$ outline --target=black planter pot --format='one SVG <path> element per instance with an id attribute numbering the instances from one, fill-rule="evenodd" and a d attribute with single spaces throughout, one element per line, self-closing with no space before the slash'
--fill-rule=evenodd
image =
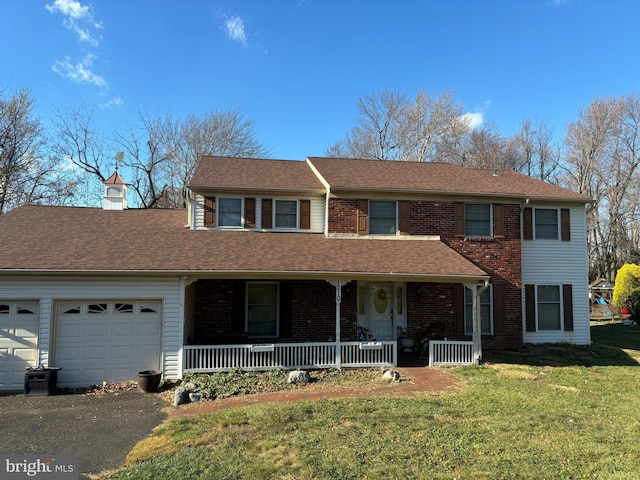
<path id="1" fill-rule="evenodd" d="M 138 387 L 144 392 L 156 392 L 160 384 L 162 374 L 163 373 L 155 370 L 146 370 L 138 373 Z"/>

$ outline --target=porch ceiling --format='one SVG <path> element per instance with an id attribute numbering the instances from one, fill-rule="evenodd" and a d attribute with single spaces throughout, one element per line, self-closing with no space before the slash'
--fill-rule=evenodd
<path id="1" fill-rule="evenodd" d="M 366 238 L 327 238 L 322 234 L 192 230 L 184 228 L 185 210 L 137 210 L 111 211 L 91 208 L 39 207 L 28 206 L 19 208 L 1 217 L 0 242 L 3 246 L 0 258 L 0 274 L 62 274 L 191 275 L 199 277 L 223 277 L 353 279 L 362 278 L 464 283 L 481 281 L 489 277 L 485 272 L 438 240 L 403 241 Z M 30 235 L 24 235 L 26 227 Z"/>

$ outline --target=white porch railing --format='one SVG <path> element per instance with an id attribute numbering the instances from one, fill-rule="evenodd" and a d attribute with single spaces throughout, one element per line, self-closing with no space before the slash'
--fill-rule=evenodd
<path id="1" fill-rule="evenodd" d="M 251 344 L 235 345 L 211 345 L 201 346 L 185 345 L 183 371 L 188 372 L 216 372 L 227 371 L 237 368 L 247 371 L 268 370 L 279 368 L 288 369 L 337 368 L 336 343 L 319 342 L 314 343 Z M 345 367 L 372 367 L 397 365 L 397 344 L 394 340 L 384 342 L 340 342 L 341 365 Z"/>
<path id="2" fill-rule="evenodd" d="M 474 353 L 474 343 L 471 341 L 448 341 L 429 341 L 429 366 L 439 366 L 470 365 L 478 363 Z"/>

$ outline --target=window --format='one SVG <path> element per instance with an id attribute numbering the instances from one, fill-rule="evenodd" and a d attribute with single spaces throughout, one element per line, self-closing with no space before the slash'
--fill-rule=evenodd
<path id="1" fill-rule="evenodd" d="M 242 199 L 238 198 L 220 198 L 218 202 L 218 226 L 223 227 L 240 227 L 242 224 Z"/>
<path id="2" fill-rule="evenodd" d="M 537 285 L 537 292 L 538 324 L 538 330 L 561 330 L 561 306 L 560 287 L 557 285 Z"/>
<path id="3" fill-rule="evenodd" d="M 278 334 L 278 316 L 279 312 L 278 297 L 278 283 L 274 282 L 249 282 L 247 285 L 247 329 L 249 336 L 258 337 L 276 337 Z"/>
<path id="4" fill-rule="evenodd" d="M 297 200 L 275 200 L 275 228 L 297 228 Z"/>
<path id="5" fill-rule="evenodd" d="M 486 335 L 493 335 L 492 314 L 492 303 L 491 286 L 482 292 L 478 298 L 480 303 L 481 317 L 481 334 Z M 472 335 L 473 331 L 473 327 L 472 323 L 473 319 L 473 295 L 471 289 L 465 287 L 465 308 L 464 312 L 465 330 L 465 335 Z"/>
<path id="6" fill-rule="evenodd" d="M 371 201 L 369 205 L 369 234 L 376 235 L 396 235 L 397 231 L 396 214 L 396 201 Z"/>
<path id="7" fill-rule="evenodd" d="M 0 304 L 0 314 L 9 314 L 10 312 L 10 305 L 6 304 Z"/>
<path id="8" fill-rule="evenodd" d="M 558 213 L 557 209 L 535 209 L 535 239 L 549 239 L 558 240 Z"/>
<path id="9" fill-rule="evenodd" d="M 491 237 L 491 204 L 465 204 L 465 235 L 468 237 Z"/>
<path id="10" fill-rule="evenodd" d="M 134 309 L 133 304 L 127 303 L 116 303 L 115 306 L 115 312 L 116 314 L 127 313 L 133 313 Z"/>
<path id="11" fill-rule="evenodd" d="M 91 314 L 100 314 L 107 313 L 107 309 L 108 307 L 106 303 L 98 303 L 94 304 L 89 304 L 88 307 L 88 313 Z"/>

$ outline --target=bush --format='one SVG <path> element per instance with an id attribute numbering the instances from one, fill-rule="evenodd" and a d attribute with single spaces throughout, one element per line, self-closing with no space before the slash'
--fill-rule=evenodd
<path id="1" fill-rule="evenodd" d="M 624 264 L 618 271 L 616 275 L 615 286 L 613 292 L 613 304 L 619 307 L 629 306 L 628 303 L 634 293 L 640 290 L 640 266 L 633 264 Z"/>

